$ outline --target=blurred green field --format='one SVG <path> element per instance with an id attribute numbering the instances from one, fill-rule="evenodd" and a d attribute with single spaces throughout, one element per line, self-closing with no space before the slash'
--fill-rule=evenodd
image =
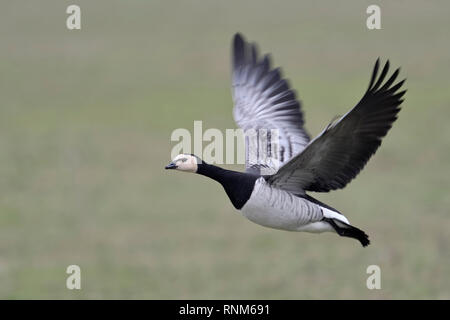
<path id="1" fill-rule="evenodd" d="M 382 11 L 382 30 L 368 31 L 365 25 L 367 6 L 374 1 L 319 2 L 315 1 L 117 1 L 75 1 L 82 9 L 82 30 L 70 31 L 65 28 L 66 8 L 73 1 L 0 1 L 0 299 L 63 299 L 100 298 L 171 299 L 175 298 L 230 299 L 401 299 L 450 298 L 450 93 L 449 86 L 450 46 L 448 40 L 450 9 L 449 1 L 377 1 Z M 219 184 L 201 177 L 163 171 L 173 145 L 169 136 L 175 128 L 193 129 L 193 120 L 203 120 L 204 128 L 234 128 L 230 87 L 230 41 L 236 30 L 260 44 L 261 51 L 273 53 L 276 65 L 281 65 L 303 103 L 308 129 L 315 136 L 335 115 L 347 112 L 365 92 L 376 57 L 389 58 L 393 66 L 401 66 L 409 90 L 398 121 L 364 171 L 345 190 L 314 196 L 341 210 L 352 222 L 370 235 L 373 244 L 364 250 L 356 241 L 331 234 L 315 235 L 277 231 L 255 225 L 236 213 Z M 67 265 L 78 264 L 82 271 L 82 291 L 65 289 Z M 373 264 L 381 266 L 382 290 L 366 289 L 366 267 Z"/>

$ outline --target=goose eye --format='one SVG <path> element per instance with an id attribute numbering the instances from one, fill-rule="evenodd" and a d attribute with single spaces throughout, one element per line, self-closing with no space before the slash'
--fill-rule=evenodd
<path id="1" fill-rule="evenodd" d="M 187 160 L 187 158 L 185 158 L 181 159 L 182 162 L 186 162 Z"/>

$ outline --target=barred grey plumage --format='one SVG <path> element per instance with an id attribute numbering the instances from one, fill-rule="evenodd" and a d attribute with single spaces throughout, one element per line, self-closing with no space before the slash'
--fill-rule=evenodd
<path id="1" fill-rule="evenodd" d="M 263 156 L 257 155 L 258 150 L 263 150 L 269 148 L 269 142 L 263 143 L 258 139 L 253 142 L 257 146 L 250 148 L 250 143 L 246 143 L 246 169 L 254 173 L 262 173 L 257 169 L 262 169 L 262 165 L 266 165 L 262 174 L 274 174 L 281 165 L 300 152 L 308 144 L 310 137 L 303 127 L 304 121 L 302 112 L 294 91 L 290 88 L 287 80 L 283 79 L 279 68 L 271 69 L 270 56 L 266 55 L 261 59 L 259 58 L 256 45 L 245 42 L 238 33 L 234 39 L 233 48 L 232 87 L 234 104 L 233 115 L 236 122 L 244 131 L 249 129 L 262 130 L 277 130 L 278 138 L 276 142 L 278 146 L 277 150 L 272 150 L 269 161 Z"/>
<path id="2" fill-rule="evenodd" d="M 250 198 L 241 210 L 244 216 L 256 223 L 273 228 L 294 231 L 314 231 L 314 228 L 306 230 L 308 226 L 314 227 L 313 223 L 320 222 L 324 217 L 323 212 L 320 206 L 303 198 L 295 196 L 282 190 L 272 187 L 266 182 L 264 178 L 259 178 L 255 183 L 253 192 Z M 328 225 L 330 231 L 333 229 Z M 321 230 L 322 232 L 327 230 Z"/>

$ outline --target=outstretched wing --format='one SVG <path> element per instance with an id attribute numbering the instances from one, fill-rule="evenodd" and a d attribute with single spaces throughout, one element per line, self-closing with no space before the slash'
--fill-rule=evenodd
<path id="1" fill-rule="evenodd" d="M 234 106 L 233 112 L 234 118 L 239 127 L 243 129 L 246 134 L 246 171 L 264 174 L 274 174 L 281 165 L 303 150 L 310 140 L 309 136 L 303 128 L 303 115 L 300 109 L 300 105 L 293 90 L 290 89 L 286 80 L 282 79 L 280 69 L 271 69 L 269 54 L 259 59 L 256 45 L 247 43 L 240 34 L 235 34 L 233 44 L 232 83 Z"/>
<path id="2" fill-rule="evenodd" d="M 328 125 L 320 135 L 310 142 L 303 152 L 292 159 L 275 174 L 266 178 L 272 185 L 296 193 L 301 193 L 305 190 L 323 192 L 342 188 L 352 180 L 361 170 L 380 145 L 382 139 L 387 133 L 396 119 L 402 102 L 402 97 L 406 91 L 397 92 L 403 84 L 405 80 L 393 85 L 399 73 L 398 68 L 389 79 L 383 84 L 389 69 L 389 60 L 385 65 L 378 79 L 379 58 L 375 65 L 368 90 L 356 106 L 337 121 Z"/>

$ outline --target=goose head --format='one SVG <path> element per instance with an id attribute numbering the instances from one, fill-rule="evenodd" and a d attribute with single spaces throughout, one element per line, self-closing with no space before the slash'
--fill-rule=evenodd
<path id="1" fill-rule="evenodd" d="M 166 167 L 165 165 L 165 169 L 173 169 L 181 171 L 196 173 L 198 169 L 198 165 L 201 161 L 200 160 L 197 156 L 193 155 L 185 154 L 178 154 Z"/>

